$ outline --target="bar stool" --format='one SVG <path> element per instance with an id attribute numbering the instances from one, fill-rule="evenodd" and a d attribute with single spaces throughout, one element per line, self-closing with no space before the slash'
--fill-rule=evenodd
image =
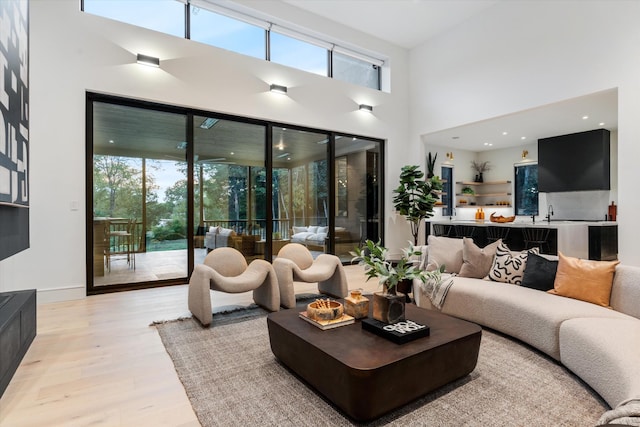
<path id="1" fill-rule="evenodd" d="M 106 242 L 105 255 L 106 267 L 109 272 L 111 271 L 111 264 L 115 256 L 120 255 L 125 255 L 128 266 L 135 270 L 135 238 L 136 218 L 131 219 L 106 222 L 105 227 L 105 238 Z"/>
<path id="2" fill-rule="evenodd" d="M 528 228 L 523 228 L 523 238 L 525 246 L 525 249 L 538 246 L 543 253 L 549 253 L 550 249 L 548 238 L 550 230 L 547 228 L 530 228 L 526 227 Z M 545 252 L 542 249 L 546 246 L 547 251 Z"/>
<path id="3" fill-rule="evenodd" d="M 450 237 L 453 227 L 452 225 L 438 224 L 432 224 L 433 228 L 433 234 L 436 236 L 446 237 Z"/>
<path id="4" fill-rule="evenodd" d="M 469 238 L 473 238 L 474 235 L 477 227 L 468 225 L 464 225 L 456 224 L 455 227 L 455 237 L 457 238 L 461 238 L 465 237 Z"/>
<path id="5" fill-rule="evenodd" d="M 506 244 L 510 229 L 507 227 L 491 226 L 487 226 L 487 239 L 488 243 L 492 243 L 500 239 Z"/>

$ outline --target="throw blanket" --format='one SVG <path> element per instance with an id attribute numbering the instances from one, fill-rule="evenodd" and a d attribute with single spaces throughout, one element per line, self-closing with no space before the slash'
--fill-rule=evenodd
<path id="1" fill-rule="evenodd" d="M 606 412 L 602 415 L 598 422 L 598 425 L 613 424 L 636 426 L 640 426 L 640 399 L 632 399 L 617 406 L 616 408 Z"/>
<path id="2" fill-rule="evenodd" d="M 452 284 L 453 284 L 452 275 L 448 274 L 443 274 L 440 281 L 430 278 L 421 284 L 421 286 L 425 293 L 429 298 L 432 304 L 439 310 L 441 310 L 448 292 Z"/>

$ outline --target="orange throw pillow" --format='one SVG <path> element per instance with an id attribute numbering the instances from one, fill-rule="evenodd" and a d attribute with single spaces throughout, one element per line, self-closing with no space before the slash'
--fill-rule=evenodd
<path id="1" fill-rule="evenodd" d="M 554 289 L 547 291 L 550 293 L 580 300 L 606 307 L 609 307 L 611 290 L 616 266 L 620 261 L 596 261 L 567 257 L 560 253 L 557 271 L 554 283 Z"/>

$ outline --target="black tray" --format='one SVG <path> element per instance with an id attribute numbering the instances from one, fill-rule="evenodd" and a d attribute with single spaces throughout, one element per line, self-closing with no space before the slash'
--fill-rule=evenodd
<path id="1" fill-rule="evenodd" d="M 366 318 L 361 321 L 362 329 L 372 332 L 397 344 L 403 344 L 419 338 L 430 336 L 430 330 L 429 326 L 420 324 L 409 319 L 395 324 L 389 324 L 370 318 Z M 403 333 L 398 331 L 403 325 L 411 324 L 411 329 L 415 329 Z M 396 330 L 386 330 L 385 327 L 388 329 L 393 326 Z"/>

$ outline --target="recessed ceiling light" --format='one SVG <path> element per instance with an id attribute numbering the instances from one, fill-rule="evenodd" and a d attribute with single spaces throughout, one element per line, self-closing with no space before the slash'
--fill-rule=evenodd
<path id="1" fill-rule="evenodd" d="M 599 125 L 599 126 L 603 126 L 606 124 L 604 122 L 600 122 Z"/>
<path id="2" fill-rule="evenodd" d="M 110 140 L 108 141 L 110 144 L 114 144 L 114 140 Z"/>
<path id="3" fill-rule="evenodd" d="M 526 136 L 522 136 L 521 139 L 521 140 L 525 140 L 526 138 Z"/>
<path id="4" fill-rule="evenodd" d="M 586 120 L 590 117 L 586 115 L 581 118 L 584 120 Z"/>
<path id="5" fill-rule="evenodd" d="M 503 135 L 508 135 L 508 132 L 507 131 L 503 131 L 502 134 Z"/>
<path id="6" fill-rule="evenodd" d="M 234 152 L 230 152 L 230 155 L 234 155 L 235 153 Z"/>

